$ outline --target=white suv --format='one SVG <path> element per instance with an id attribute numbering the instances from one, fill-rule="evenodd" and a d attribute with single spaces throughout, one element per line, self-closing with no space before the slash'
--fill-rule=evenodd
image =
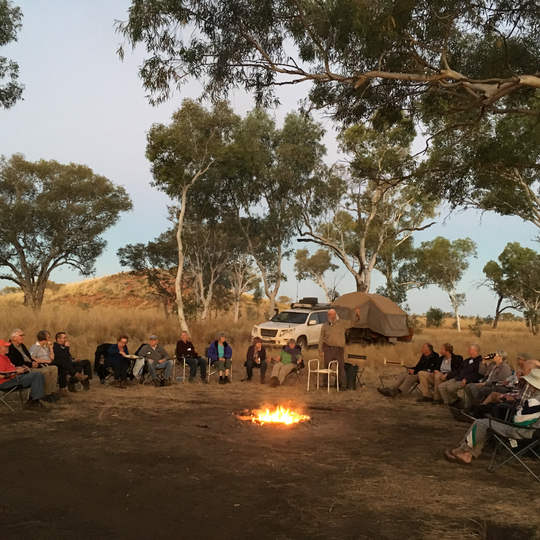
<path id="1" fill-rule="evenodd" d="M 264 322 L 254 326 L 251 333 L 252 338 L 257 337 L 261 338 L 264 343 L 274 344 L 280 346 L 286 345 L 289 339 L 293 338 L 302 349 L 306 348 L 307 346 L 318 345 L 322 324 L 326 322 L 329 306 L 325 305 L 318 305 L 316 302 L 311 304 L 301 303 L 303 301 L 291 305 L 291 308 L 277 313 L 270 321 Z"/>

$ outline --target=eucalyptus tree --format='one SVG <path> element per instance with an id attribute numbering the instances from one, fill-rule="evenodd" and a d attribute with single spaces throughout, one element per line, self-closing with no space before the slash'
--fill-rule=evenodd
<path id="1" fill-rule="evenodd" d="M 311 255 L 307 249 L 297 249 L 295 256 L 296 260 L 295 265 L 296 276 L 298 280 L 311 279 L 323 290 L 327 302 L 333 301 L 332 295 L 332 291 L 327 284 L 324 276 L 326 272 L 338 270 L 338 266 L 332 263 L 331 256 L 328 250 L 323 249 L 319 249 Z"/>
<path id="2" fill-rule="evenodd" d="M 487 263 L 484 268 L 487 284 L 498 296 L 497 306 L 494 323 L 494 328 L 502 312 L 507 309 L 512 309 L 522 311 L 527 321 L 528 326 L 533 334 L 537 334 L 540 321 L 540 254 L 532 249 L 524 247 L 515 241 L 507 244 L 498 258 L 498 262 L 492 260 Z M 504 300 L 511 302 L 510 304 L 502 307 L 501 305 Z"/>
<path id="3" fill-rule="evenodd" d="M 179 2 L 156 0 L 132 0 L 127 20 L 117 26 L 130 46 L 143 45 L 147 54 L 138 72 L 152 101 L 158 102 L 168 98 L 173 90 L 192 78 L 204 81 L 206 95 L 222 97 L 232 90 L 241 87 L 255 94 L 261 104 L 275 100 L 275 88 L 280 85 L 306 84 L 311 107 L 331 107 L 336 118 L 350 122 L 371 118 L 375 110 L 384 110 L 388 118 L 399 119 L 400 112 L 406 109 L 411 113 L 422 112 L 421 104 L 426 103 L 441 116 L 468 117 L 531 111 L 527 100 L 540 86 L 540 5 L 535 0 L 453 0 L 429 0 L 359 2 L 355 0 L 316 1 L 312 0 L 186 0 Z"/>
<path id="4" fill-rule="evenodd" d="M 177 270 L 175 285 L 177 307 L 179 322 L 182 330 L 188 330 L 184 309 L 182 293 L 184 263 L 185 259 L 183 237 L 184 222 L 190 203 L 189 195 L 194 186 L 208 179 L 208 172 L 224 157 L 239 119 L 225 102 L 218 102 L 209 110 L 191 100 L 185 100 L 179 110 L 174 113 L 170 125 L 154 124 L 149 131 L 146 154 L 151 164 L 154 186 L 163 191 L 178 204 L 178 211 L 176 216 Z"/>
<path id="5" fill-rule="evenodd" d="M 370 124 L 353 126 L 343 131 L 340 136 L 341 149 L 349 156 L 348 166 L 332 171 L 323 184 L 317 185 L 312 199 L 316 205 L 306 204 L 303 208 L 302 239 L 319 245 L 331 251 L 355 279 L 357 291 L 369 292 L 374 269 L 380 264 L 381 254 L 394 252 L 404 243 L 409 241 L 414 232 L 427 229 L 435 223 L 430 219 L 435 216 L 438 200 L 419 187 L 419 181 L 426 172 L 425 168 L 420 167 L 411 151 L 415 130 L 410 119 L 403 116 L 399 123 L 387 125 L 376 116 Z M 319 199 L 326 199 L 327 203 L 325 210 L 320 209 Z"/>
<path id="6" fill-rule="evenodd" d="M 15 283 L 24 292 L 24 304 L 37 310 L 41 308 L 47 283 L 53 271 L 63 266 L 74 268 L 86 277 L 93 273 L 96 259 L 102 253 L 106 243 L 101 235 L 118 221 L 121 212 L 128 211 L 132 208 L 130 199 L 124 188 L 95 173 L 87 166 L 71 163 L 67 165 L 52 161 L 29 162 L 21 155 L 13 155 L 10 159 L 0 158 L 0 278 Z"/>
<path id="7" fill-rule="evenodd" d="M 7 109 L 14 105 L 22 97 L 23 87 L 19 81 L 19 66 L 17 62 L 6 57 L 0 55 L 0 106 Z M 22 13 L 20 8 L 8 0 L 0 0 L 0 47 L 4 46 L 12 42 L 17 41 L 17 34 L 22 25 Z"/>
<path id="8" fill-rule="evenodd" d="M 416 271 L 423 286 L 436 285 L 447 293 L 454 312 L 457 330 L 461 332 L 459 309 L 464 303 L 466 298 L 464 293 L 458 292 L 459 283 L 468 267 L 470 258 L 476 256 L 476 245 L 470 238 L 458 239 L 452 241 L 440 236 L 431 241 L 422 242 L 416 252 Z"/>

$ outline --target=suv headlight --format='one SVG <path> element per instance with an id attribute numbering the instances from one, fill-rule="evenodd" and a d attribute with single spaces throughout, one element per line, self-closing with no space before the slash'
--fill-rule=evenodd
<path id="1" fill-rule="evenodd" d="M 293 333 L 293 329 L 283 329 L 282 331 L 281 329 L 280 335 L 284 336 L 287 335 L 291 335 Z"/>
<path id="2" fill-rule="evenodd" d="M 251 334 L 253 336 L 257 336 L 259 332 L 258 326 L 257 328 L 255 325 L 252 329 Z"/>

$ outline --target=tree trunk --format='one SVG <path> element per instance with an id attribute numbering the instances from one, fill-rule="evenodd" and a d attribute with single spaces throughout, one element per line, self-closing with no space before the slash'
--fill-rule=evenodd
<path id="1" fill-rule="evenodd" d="M 201 298 L 203 301 L 203 306 L 202 311 L 200 317 L 201 320 L 207 320 L 210 310 L 211 303 L 213 298 L 213 279 L 212 277 L 207 290 L 206 295 L 202 294 L 201 290 Z"/>
<path id="2" fill-rule="evenodd" d="M 241 298 L 239 297 L 238 296 L 235 300 L 234 304 L 233 319 L 235 323 L 238 322 L 239 318 L 240 306 Z"/>
<path id="3" fill-rule="evenodd" d="M 176 300 L 178 317 L 181 330 L 189 333 L 189 328 L 185 317 L 182 293 L 182 281 L 184 262 L 184 257 L 182 235 L 187 199 L 188 186 L 184 186 L 180 201 L 181 206 L 178 218 L 178 224 L 176 233 L 176 237 L 178 250 L 178 268 L 175 283 Z"/>
<path id="4" fill-rule="evenodd" d="M 367 287 L 362 275 L 357 273 L 354 276 L 356 284 L 357 292 L 367 292 Z"/>
<path id="5" fill-rule="evenodd" d="M 327 303 L 331 303 L 331 300 L 329 291 L 327 286 L 322 276 L 318 275 L 320 276 L 316 276 L 316 281 L 319 286 L 323 291 L 325 295 Z"/>
<path id="6" fill-rule="evenodd" d="M 30 308 L 35 311 L 40 311 L 42 306 L 45 290 L 45 284 L 35 283 L 30 283 L 25 285 L 22 289 L 24 294 L 23 305 Z"/>
<path id="7" fill-rule="evenodd" d="M 496 307 L 494 320 L 492 326 L 493 330 L 497 328 L 501 312 L 500 308 L 503 300 L 503 296 L 499 296 Z"/>

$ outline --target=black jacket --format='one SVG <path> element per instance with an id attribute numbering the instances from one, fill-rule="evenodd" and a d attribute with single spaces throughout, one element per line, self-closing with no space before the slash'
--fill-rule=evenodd
<path id="1" fill-rule="evenodd" d="M 252 345 L 248 347 L 246 355 L 246 362 L 245 364 L 249 363 L 254 362 L 254 357 L 255 345 Z M 266 361 L 266 350 L 264 346 L 263 345 L 261 349 L 259 352 L 259 357 L 261 364 L 265 363 Z"/>
<path id="2" fill-rule="evenodd" d="M 179 361 L 182 358 L 195 358 L 199 357 L 192 342 L 190 341 L 185 342 L 179 339 L 176 346 L 176 357 Z"/>
<path id="3" fill-rule="evenodd" d="M 448 375 L 447 379 L 452 379 L 455 375 L 460 369 L 463 363 L 463 357 L 460 355 L 455 355 L 453 352 L 451 355 L 451 370 L 449 374 Z M 441 358 L 441 365 L 442 363 L 442 356 Z"/>
<path id="4" fill-rule="evenodd" d="M 460 367 L 456 372 L 451 374 L 448 378 L 449 379 L 453 378 L 459 381 L 465 379 L 467 383 L 475 383 L 479 381 L 482 377 L 479 372 L 479 367 L 482 360 L 482 356 L 478 356 L 474 358 L 468 358 L 463 361 Z"/>
<path id="5" fill-rule="evenodd" d="M 441 362 L 439 355 L 433 352 L 426 356 L 422 355 L 416 366 L 414 368 L 414 374 L 418 374 L 421 371 L 426 371 L 431 372 L 439 369 Z"/>
<path id="6" fill-rule="evenodd" d="M 32 367 L 32 361 L 25 361 L 23 356 L 15 347 L 11 342 L 10 344 L 7 355 L 14 366 L 15 365 L 16 367 L 25 366 Z M 20 346 L 24 352 L 27 356 L 27 357 L 31 359 L 31 354 L 22 342 Z"/>

